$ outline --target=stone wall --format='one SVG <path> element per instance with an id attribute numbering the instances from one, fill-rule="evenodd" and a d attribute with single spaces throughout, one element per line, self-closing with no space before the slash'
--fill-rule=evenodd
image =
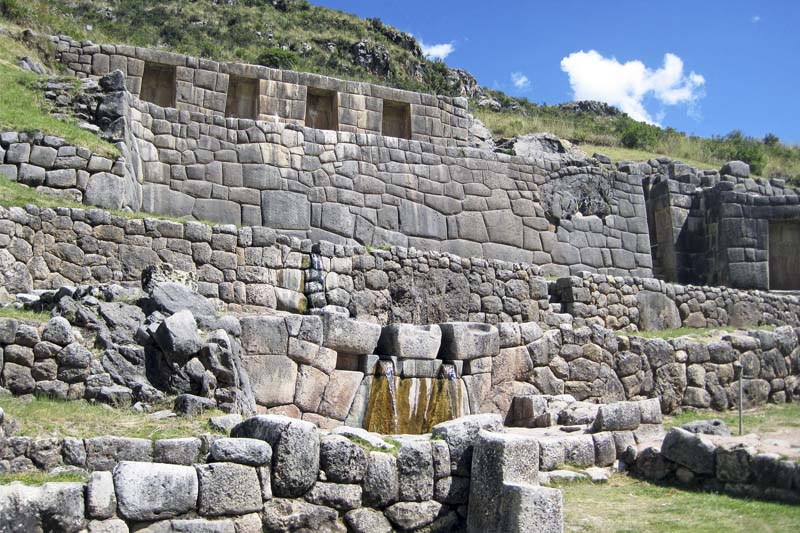
<path id="1" fill-rule="evenodd" d="M 794 282 L 780 287 L 770 285 L 770 261 L 779 261 L 779 257 L 770 258 L 770 225 L 800 221 L 800 198 L 795 188 L 788 186 L 780 179 L 751 179 L 747 164 L 732 161 L 719 171 L 701 171 L 680 163 L 652 161 L 652 165 L 642 164 L 636 166 L 643 175 L 648 208 L 648 219 L 657 267 L 669 281 L 758 289 L 781 288 L 799 288 Z M 780 246 L 781 242 L 774 242 L 772 248 Z"/>
<path id="2" fill-rule="evenodd" d="M 613 329 L 631 329 L 632 324 L 642 330 L 685 327 L 699 328 L 729 326 L 748 327 L 763 325 L 800 325 L 800 298 L 797 294 L 751 290 L 742 290 L 725 287 L 709 287 L 673 284 L 654 279 L 606 276 L 586 273 L 579 276 L 558 279 L 555 288 L 555 299 L 561 303 L 564 311 L 578 319 L 599 323 Z"/>
<path id="3" fill-rule="evenodd" d="M 453 98 L 412 92 L 366 83 L 347 81 L 314 74 L 281 70 L 255 65 L 219 62 L 176 54 L 164 51 L 124 45 L 96 45 L 87 41 L 79 42 L 65 36 L 51 37 L 56 49 L 56 58 L 67 67 L 69 72 L 79 77 L 99 77 L 118 69 L 125 75 L 128 90 L 133 94 L 178 110 L 220 117 L 233 116 L 244 108 L 255 109 L 254 116 L 240 116 L 244 118 L 304 125 L 309 125 L 308 94 L 318 90 L 332 93 L 335 106 L 335 129 L 349 133 L 382 134 L 384 103 L 406 105 L 411 129 L 408 139 L 448 146 L 463 146 L 467 144 L 470 121 L 466 98 Z M 256 84 L 256 101 L 247 106 L 240 98 L 252 96 L 246 91 L 240 92 L 229 88 L 242 86 L 241 79 Z"/>
<path id="4" fill-rule="evenodd" d="M 3 442 L 3 456 L 14 455 L 16 463 L 54 467 L 63 461 L 71 468 L 92 471 L 88 483 L 48 483 L 38 489 L 17 484 L 0 486 L 0 528 L 10 530 L 48 528 L 66 532 L 94 530 L 127 532 L 145 527 L 160 531 L 284 532 L 289 531 L 371 532 L 409 531 L 427 528 L 432 531 L 483 531 L 472 523 L 487 515 L 501 520 L 518 519 L 517 526 L 504 526 L 502 531 L 558 531 L 562 523 L 560 491 L 538 487 L 538 441 L 494 433 L 501 428 L 498 416 L 469 417 L 439 426 L 435 432 L 437 439 L 425 438 L 385 441 L 378 435 L 363 432 L 319 433 L 312 424 L 277 416 L 251 417 L 233 428 L 230 439 L 220 435 L 155 441 L 109 437 L 41 441 L 18 436 Z M 524 493 L 510 500 L 499 492 L 509 483 Z M 531 523 L 524 510 L 544 512 L 545 519 Z M 504 454 L 502 465 L 482 456 L 490 452 Z M 468 506 L 470 498 L 481 505 Z M 473 448 L 477 467 L 473 472 Z M 491 498 L 478 497 L 487 491 Z"/>
<path id="5" fill-rule="evenodd" d="M 776 453 L 759 452 L 753 444 L 729 438 L 693 433 L 680 428 L 673 428 L 664 439 L 660 450 L 649 448 L 643 450 L 637 460 L 636 471 L 641 476 L 654 482 L 669 482 L 688 487 L 725 494 L 740 498 L 773 500 L 791 504 L 800 504 L 800 469 L 795 461 L 785 459 Z"/>

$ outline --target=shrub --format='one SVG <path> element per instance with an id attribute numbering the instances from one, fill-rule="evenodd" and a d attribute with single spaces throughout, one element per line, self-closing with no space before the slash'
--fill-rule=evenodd
<path id="1" fill-rule="evenodd" d="M 292 69 L 296 67 L 298 60 L 297 55 L 290 51 L 277 48 L 268 48 L 259 54 L 256 62 L 261 65 L 273 68 L 288 69 Z"/>
<path id="2" fill-rule="evenodd" d="M 634 149 L 653 150 L 660 140 L 659 129 L 646 123 L 636 121 L 631 119 L 626 122 L 622 129 L 620 136 L 620 142 L 624 147 Z"/>
<path id="3" fill-rule="evenodd" d="M 0 13 L 3 17 L 14 20 L 20 20 L 25 18 L 28 13 L 23 1 L 17 0 L 0 0 Z"/>

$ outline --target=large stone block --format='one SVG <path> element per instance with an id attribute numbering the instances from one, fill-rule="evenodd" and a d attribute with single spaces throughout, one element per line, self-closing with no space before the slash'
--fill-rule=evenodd
<path id="1" fill-rule="evenodd" d="M 500 352 L 500 342 L 499 333 L 496 327 L 488 324 L 461 322 L 448 322 L 440 325 L 442 333 L 442 343 L 440 351 L 440 358 L 447 360 L 465 360 L 495 356 Z"/>
<path id="2" fill-rule="evenodd" d="M 262 506 L 262 496 L 260 482 L 255 468 L 240 464 L 220 462 L 196 466 L 199 483 L 199 496 L 198 505 L 200 514 L 205 516 L 238 515 L 259 511 Z"/>
<path id="3" fill-rule="evenodd" d="M 503 417 L 498 414 L 476 414 L 462 417 L 436 425 L 432 429 L 432 436 L 443 439 L 449 447 L 451 468 L 452 473 L 463 476 L 469 476 L 473 458 L 473 446 L 481 430 L 496 431 L 503 426 Z"/>
<path id="4" fill-rule="evenodd" d="M 118 511 L 124 518 L 134 521 L 144 521 L 168 518 L 188 512 L 196 508 L 198 495 L 198 481 L 195 467 L 152 463 L 147 463 L 123 461 L 116 466 L 113 474 L 118 503 Z"/>
<path id="5" fill-rule="evenodd" d="M 348 438 L 338 435 L 329 435 L 321 440 L 321 452 L 320 459 L 321 467 L 329 481 L 340 483 L 360 483 L 364 477 L 367 467 L 367 456 L 363 447 Z"/>
<path id="6" fill-rule="evenodd" d="M 378 343 L 382 329 L 380 325 L 348 318 L 343 314 L 330 312 L 322 314 L 323 326 L 323 346 L 345 354 L 365 355 L 373 354 Z"/>
<path id="7" fill-rule="evenodd" d="M 273 190 L 266 190 L 261 193 L 262 218 L 264 226 L 277 229 L 305 230 L 310 228 L 311 214 L 310 202 L 305 194 L 287 191 Z"/>
<path id="8" fill-rule="evenodd" d="M 432 499 L 434 494 L 434 473 L 432 453 L 430 442 L 424 441 L 403 441 L 397 457 L 397 461 L 399 476 L 399 495 L 401 501 L 424 501 Z"/>
<path id="9" fill-rule="evenodd" d="M 400 205 L 399 215 L 400 229 L 402 233 L 408 236 L 423 237 L 443 240 L 447 238 L 447 222 L 445 216 L 438 212 L 422 204 L 419 204 L 411 201 L 403 200 Z"/>
<path id="10" fill-rule="evenodd" d="M 503 488 L 505 484 L 538 485 L 539 459 L 539 441 L 533 438 L 516 435 L 480 431 L 473 454 L 469 501 L 482 503 L 469 506 L 468 523 L 468 531 L 503 531 L 497 526 L 503 522 L 504 502 Z"/>
<path id="11" fill-rule="evenodd" d="M 153 443 L 150 439 L 131 438 L 111 436 L 84 438 L 86 458 L 86 466 L 88 470 L 102 470 L 111 471 L 117 463 L 122 461 L 137 462 L 143 462 L 152 461 L 153 455 Z"/>
<path id="12" fill-rule="evenodd" d="M 128 204 L 127 189 L 125 179 L 110 173 L 102 172 L 91 176 L 86 187 L 84 194 L 84 201 L 89 204 L 108 209 L 120 209 Z"/>
<path id="13" fill-rule="evenodd" d="M 247 419 L 232 430 L 231 436 L 235 438 L 254 438 L 266 441 L 272 448 L 272 491 L 278 497 L 297 497 L 303 494 L 314 484 L 319 470 L 320 440 L 315 426 L 311 423 L 276 415 L 261 415 Z"/>
<path id="14" fill-rule="evenodd" d="M 318 409 L 319 414 L 338 420 L 344 420 L 349 412 L 354 399 L 364 374 L 357 371 L 335 370 L 330 374 L 330 377 Z"/>
<path id="15" fill-rule="evenodd" d="M 399 497 L 399 476 L 396 457 L 382 452 L 370 452 L 367 463 L 367 468 L 363 483 L 363 499 L 365 504 L 375 507 L 384 507 L 397 501 Z"/>
<path id="16" fill-rule="evenodd" d="M 645 330 L 675 329 L 681 327 L 681 321 L 678 309 L 674 302 L 669 297 L 664 294 L 651 291 L 641 291 L 636 296 L 637 306 L 639 313 L 639 325 L 640 329 Z"/>
<path id="17" fill-rule="evenodd" d="M 641 413 L 639 405 L 635 402 L 617 402 L 609 404 L 600 405 L 593 426 L 593 431 L 611 431 L 632 430 L 638 428 L 641 420 Z"/>
<path id="18" fill-rule="evenodd" d="M 254 397 L 257 403 L 269 407 L 291 404 L 294 399 L 298 371 L 297 364 L 286 355 L 248 355 L 242 357 L 242 363 L 249 378 Z"/>
<path id="19" fill-rule="evenodd" d="M 253 355 L 259 354 L 264 355 L 283 355 L 288 353 L 288 341 L 289 335 L 284 317 L 266 316 L 249 316 L 241 318 L 242 336 L 242 347 L 246 354 Z"/>
<path id="20" fill-rule="evenodd" d="M 190 310 L 182 310 L 165 319 L 155 332 L 154 338 L 169 359 L 181 363 L 186 361 L 199 351 L 203 346 L 194 317 Z"/>
<path id="21" fill-rule="evenodd" d="M 673 428 L 667 435 L 662 443 L 661 452 L 664 457 L 698 474 L 713 474 L 715 470 L 715 445 L 705 438 L 687 431 L 680 428 Z"/>
<path id="22" fill-rule="evenodd" d="M 261 440 L 246 438 L 224 438 L 215 440 L 211 447 L 210 454 L 214 461 L 223 462 L 228 462 L 254 466 L 270 465 L 272 458 L 272 450 L 269 444 Z"/>
<path id="23" fill-rule="evenodd" d="M 501 499 L 500 521 L 498 526 L 477 531 L 501 531 L 505 533 L 561 533 L 563 529 L 563 505 L 562 494 L 560 490 L 543 487 L 512 483 L 503 485 Z"/>
<path id="24" fill-rule="evenodd" d="M 388 355 L 402 358 L 421 359 L 436 359 L 441 344 L 442 332 L 438 325 L 418 325 L 397 323 L 384 326 L 378 344 L 378 352 L 382 355 Z"/>

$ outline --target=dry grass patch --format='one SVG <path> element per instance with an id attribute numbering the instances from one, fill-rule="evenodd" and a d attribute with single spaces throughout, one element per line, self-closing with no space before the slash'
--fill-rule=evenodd
<path id="1" fill-rule="evenodd" d="M 800 404 L 770 404 L 743 412 L 743 425 L 745 433 L 753 433 L 762 434 L 790 428 L 800 429 Z M 679 414 L 671 416 L 665 416 L 663 423 L 666 429 L 678 426 L 695 420 L 720 419 L 726 423 L 734 435 L 738 429 L 738 413 L 736 409 L 723 412 L 707 410 L 685 410 Z"/>

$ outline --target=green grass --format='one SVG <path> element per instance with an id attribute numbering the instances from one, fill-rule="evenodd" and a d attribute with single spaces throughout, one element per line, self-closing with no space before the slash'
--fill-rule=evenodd
<path id="1" fill-rule="evenodd" d="M 748 410 L 743 413 L 743 425 L 745 433 L 764 433 L 786 428 L 800 428 L 800 404 L 771 404 L 754 409 Z M 738 412 L 736 409 L 724 412 L 704 410 L 685 410 L 678 414 L 664 417 L 664 425 L 666 429 L 678 426 L 692 421 L 718 418 L 723 420 L 735 435 L 738 431 Z"/>
<path id="2" fill-rule="evenodd" d="M 636 122 L 625 115 L 603 116 L 590 113 L 565 110 L 557 106 L 537 105 L 524 100 L 513 99 L 503 95 L 497 98 L 506 106 L 514 105 L 518 109 L 495 111 L 473 107 L 473 113 L 498 137 L 513 137 L 529 133 L 548 132 L 573 142 L 590 156 L 598 151 L 616 160 L 630 160 L 637 161 L 666 156 L 701 169 L 719 169 L 727 160 L 740 159 L 750 163 L 753 176 L 782 177 L 800 181 L 800 147 L 782 144 L 772 139 L 753 139 L 735 131 L 723 136 L 704 138 Z"/>
<path id="3" fill-rule="evenodd" d="M 51 319 L 50 313 L 17 308 L 8 306 L 10 307 L 0 307 L 0 318 L 13 318 L 18 320 L 44 322 L 45 322 Z"/>
<path id="4" fill-rule="evenodd" d="M 18 131 L 29 132 L 40 131 L 48 135 L 60 137 L 73 145 L 85 147 L 96 153 L 114 158 L 119 154 L 115 147 L 94 134 L 79 127 L 75 121 L 63 120 L 51 116 L 46 109 L 43 92 L 36 84 L 47 78 L 22 70 L 16 66 L 17 59 L 26 55 L 32 55 L 32 50 L 8 36 L 0 34 L 0 131 Z"/>
<path id="5" fill-rule="evenodd" d="M 20 482 L 26 485 L 38 486 L 50 482 L 77 482 L 84 483 L 88 480 L 88 476 L 80 473 L 66 472 L 56 474 L 52 474 L 48 472 L 40 471 L 28 471 L 17 473 L 6 473 L 0 474 L 0 485 L 9 484 L 13 482 Z"/>
<path id="6" fill-rule="evenodd" d="M 599 485 L 588 482 L 576 482 L 561 486 L 564 498 L 565 532 L 635 532 L 639 533 L 672 532 L 716 533 L 723 532 L 774 532 L 797 531 L 800 520 L 800 507 L 776 503 L 732 498 L 724 495 L 687 491 L 676 488 L 651 484 L 621 475 L 613 475 L 607 484 Z"/>
<path id="7" fill-rule="evenodd" d="M 0 406 L 4 409 L 6 416 L 21 425 L 17 434 L 34 437 L 63 437 L 67 436 L 83 438 L 108 435 L 154 439 L 185 437 L 214 432 L 208 425 L 208 418 L 224 414 L 217 410 L 207 411 L 196 417 L 176 417 L 159 420 L 153 419 L 149 415 L 124 409 L 113 409 L 105 405 L 93 404 L 83 401 L 62 401 L 44 398 L 24 399 L 10 398 L 0 398 Z M 169 408 L 169 403 L 159 408 Z"/>

